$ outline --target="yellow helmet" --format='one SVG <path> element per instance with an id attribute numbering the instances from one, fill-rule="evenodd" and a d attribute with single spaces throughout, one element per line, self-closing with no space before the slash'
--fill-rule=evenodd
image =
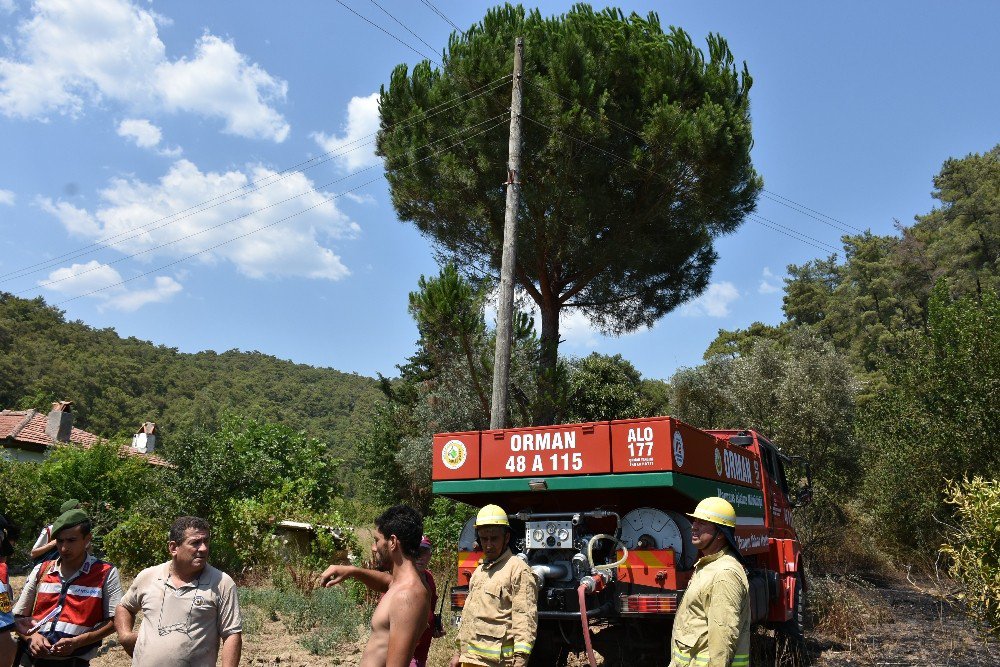
<path id="1" fill-rule="evenodd" d="M 719 497 L 708 497 L 699 502 L 694 512 L 687 515 L 696 518 L 715 524 L 731 528 L 735 528 L 736 524 L 736 513 L 732 505 L 724 499 Z"/>
<path id="2" fill-rule="evenodd" d="M 494 504 L 489 504 L 482 507 L 478 513 L 476 518 L 475 527 L 477 528 L 490 525 L 499 525 L 509 528 L 510 526 L 507 514 L 502 508 Z"/>

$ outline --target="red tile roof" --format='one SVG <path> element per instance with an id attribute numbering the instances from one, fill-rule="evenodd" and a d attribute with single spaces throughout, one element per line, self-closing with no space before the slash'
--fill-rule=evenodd
<path id="1" fill-rule="evenodd" d="M 56 447 L 74 445 L 87 449 L 102 441 L 100 437 L 92 433 L 72 427 L 69 444 L 55 441 L 46 434 L 47 415 L 33 409 L 25 411 L 4 410 L 0 411 L 0 441 L 8 439 L 18 443 L 28 443 L 45 447 Z M 140 454 L 127 445 L 121 445 L 118 452 L 121 457 L 132 456 L 141 457 L 155 465 L 173 467 L 170 463 L 161 457 L 154 454 Z"/>

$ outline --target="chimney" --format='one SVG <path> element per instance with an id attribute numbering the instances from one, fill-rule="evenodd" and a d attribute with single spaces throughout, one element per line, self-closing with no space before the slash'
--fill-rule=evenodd
<path id="1" fill-rule="evenodd" d="M 139 453 L 148 454 L 152 452 L 155 448 L 157 429 L 156 424 L 152 422 L 144 422 L 133 436 L 132 443 L 133 450 Z"/>
<path id="2" fill-rule="evenodd" d="M 47 436 L 54 441 L 66 443 L 70 442 L 73 422 L 74 418 L 71 409 L 72 401 L 60 401 L 52 403 L 52 409 L 48 415 L 45 432 Z"/>

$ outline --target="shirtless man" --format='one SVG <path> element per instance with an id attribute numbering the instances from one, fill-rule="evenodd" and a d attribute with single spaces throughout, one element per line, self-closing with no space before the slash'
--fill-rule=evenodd
<path id="1" fill-rule="evenodd" d="M 391 576 L 391 582 L 376 608 L 371 621 L 371 635 L 361 658 L 360 667 L 408 667 L 418 640 L 426 628 L 431 610 L 430 594 L 415 564 L 419 551 L 423 528 L 422 518 L 416 510 L 404 505 L 397 505 L 387 510 L 376 519 L 372 553 L 376 568 L 388 571 Z M 331 565 L 322 575 L 322 583 L 327 587 L 335 585 L 344 579 L 342 566 Z"/>

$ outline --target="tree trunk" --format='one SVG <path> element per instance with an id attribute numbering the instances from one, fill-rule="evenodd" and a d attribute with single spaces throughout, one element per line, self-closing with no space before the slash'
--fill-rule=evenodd
<path id="1" fill-rule="evenodd" d="M 536 376 L 538 393 L 533 421 L 535 425 L 549 425 L 554 423 L 558 407 L 558 394 L 559 390 L 558 369 L 559 321 L 560 306 L 555 298 L 548 303 L 540 303 L 541 321 L 540 348 Z"/>

